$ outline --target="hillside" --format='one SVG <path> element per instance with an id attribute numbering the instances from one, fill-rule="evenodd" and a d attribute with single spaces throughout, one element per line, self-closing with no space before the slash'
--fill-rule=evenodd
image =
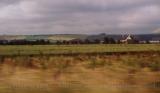
<path id="1" fill-rule="evenodd" d="M 109 34 L 111 35 L 103 34 L 92 35 L 78 34 L 56 34 L 54 35 L 2 35 L 0 36 L 0 40 L 20 40 L 24 39 L 29 40 L 34 40 L 45 39 L 53 41 L 62 40 L 66 40 L 79 39 L 83 40 L 85 39 L 92 40 L 90 41 L 97 39 L 102 40 L 105 38 L 103 37 L 108 37 L 113 38 L 117 40 L 120 40 L 126 38 L 127 35 L 116 35 L 112 34 L 114 35 Z M 137 35 L 131 35 L 138 40 L 160 40 L 160 34 L 141 34 Z"/>
<path id="2" fill-rule="evenodd" d="M 0 36 L 0 40 L 20 40 L 24 39 L 29 40 L 37 40 L 42 39 L 55 40 L 55 41 L 58 40 L 67 40 L 78 39 L 76 38 L 81 39 L 83 39 L 87 37 L 88 37 L 88 35 L 78 34 L 56 34 L 54 35 L 2 35 Z"/>

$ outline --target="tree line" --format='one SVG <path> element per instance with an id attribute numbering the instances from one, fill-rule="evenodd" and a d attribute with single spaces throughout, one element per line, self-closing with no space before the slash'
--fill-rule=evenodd
<path id="1" fill-rule="evenodd" d="M 45 45 L 50 44 L 50 41 L 48 40 L 41 39 L 39 40 L 0 40 L 0 45 Z"/>
<path id="2" fill-rule="evenodd" d="M 98 39 L 91 40 L 87 39 L 82 40 L 80 39 L 68 40 L 70 41 L 65 40 L 61 41 L 57 41 L 55 44 L 59 45 L 63 45 L 64 43 L 64 45 L 75 44 L 116 44 L 120 43 L 120 40 L 116 40 L 112 38 L 106 37 L 102 40 Z"/>

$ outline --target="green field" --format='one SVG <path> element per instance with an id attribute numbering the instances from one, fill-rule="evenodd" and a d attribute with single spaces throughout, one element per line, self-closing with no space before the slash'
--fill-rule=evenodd
<path id="1" fill-rule="evenodd" d="M 0 55 L 29 55 L 46 54 L 66 54 L 83 53 L 99 53 L 116 52 L 130 52 L 135 51 L 133 52 L 150 51 L 160 51 L 160 45 L 158 44 L 111 44 L 105 45 L 101 44 L 103 45 L 16 45 L 12 46 L 10 45 L 4 46 L 0 46 Z"/>

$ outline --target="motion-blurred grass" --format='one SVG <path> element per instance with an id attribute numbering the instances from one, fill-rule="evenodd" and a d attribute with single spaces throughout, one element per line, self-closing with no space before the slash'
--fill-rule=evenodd
<path id="1" fill-rule="evenodd" d="M 130 54 L 122 55 L 96 55 L 90 56 L 92 55 L 64 56 L 47 56 L 43 55 L 39 56 L 23 56 L 9 57 L 11 56 L 0 57 L 0 82 L 1 80 L 0 89 L 0 93 L 107 93 L 105 92 L 114 93 L 122 93 L 126 92 L 129 93 L 133 93 L 133 89 L 137 93 L 159 93 L 160 89 L 158 85 L 160 82 L 160 53 L 148 54 L 138 54 L 134 55 Z"/>

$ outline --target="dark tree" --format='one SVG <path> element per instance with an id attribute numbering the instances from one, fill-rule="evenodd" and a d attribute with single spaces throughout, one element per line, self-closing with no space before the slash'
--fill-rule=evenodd
<path id="1" fill-rule="evenodd" d="M 95 39 L 94 42 L 96 44 L 100 44 L 100 40 L 99 39 Z"/>
<path id="2" fill-rule="evenodd" d="M 84 43 L 86 44 L 90 44 L 92 42 L 88 39 L 85 39 Z"/>
<path id="3" fill-rule="evenodd" d="M 109 38 L 109 44 L 115 44 L 116 42 L 113 38 Z"/>
<path id="4" fill-rule="evenodd" d="M 104 44 L 109 44 L 109 39 L 110 38 L 106 37 L 104 39 Z"/>
<path id="5" fill-rule="evenodd" d="M 62 42 L 58 40 L 58 42 L 57 40 L 55 44 L 60 45 L 62 44 Z"/>

